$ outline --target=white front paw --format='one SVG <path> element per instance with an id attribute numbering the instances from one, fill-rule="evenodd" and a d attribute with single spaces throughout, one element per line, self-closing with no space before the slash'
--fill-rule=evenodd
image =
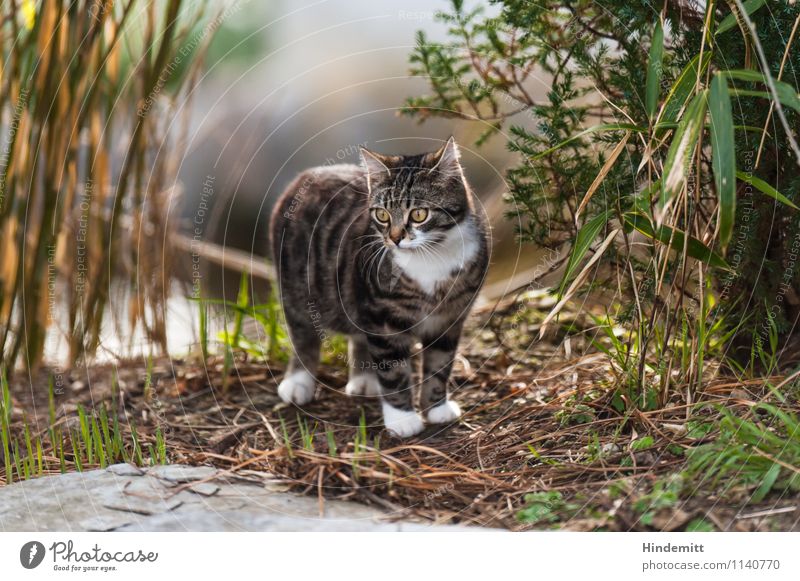
<path id="1" fill-rule="evenodd" d="M 429 423 L 434 424 L 449 423 L 460 417 L 461 413 L 460 406 L 454 401 L 448 400 L 429 410 L 427 414 L 427 419 Z"/>
<path id="2" fill-rule="evenodd" d="M 386 429 L 394 435 L 403 438 L 411 437 L 423 431 L 424 427 L 424 423 L 422 417 L 414 410 L 408 411 L 397 409 L 385 402 L 382 402 L 383 416 Z"/>
<path id="3" fill-rule="evenodd" d="M 380 385 L 376 375 L 369 373 L 360 373 L 362 374 L 351 375 L 345 389 L 346 394 L 350 396 L 362 395 L 367 396 L 376 396 L 380 394 Z"/>
<path id="4" fill-rule="evenodd" d="M 312 375 L 308 371 L 302 370 L 293 373 L 282 380 L 278 388 L 278 394 L 284 402 L 300 405 L 306 404 L 313 399 L 315 390 L 315 381 Z"/>

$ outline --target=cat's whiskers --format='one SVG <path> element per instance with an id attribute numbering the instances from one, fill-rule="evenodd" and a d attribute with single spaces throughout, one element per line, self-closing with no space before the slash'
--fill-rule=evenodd
<path id="1" fill-rule="evenodd" d="M 367 261 L 366 265 L 367 267 L 367 273 L 366 278 L 369 279 L 371 275 L 371 271 L 373 267 L 376 263 L 379 258 L 383 256 L 383 254 L 387 249 L 384 242 L 382 247 L 378 248 L 370 257 Z M 379 279 L 380 272 L 378 268 L 378 282 L 380 282 Z"/>
<path id="2" fill-rule="evenodd" d="M 366 244 L 365 244 L 358 249 L 354 255 L 354 257 L 357 257 L 359 253 L 365 250 L 370 249 L 379 244 L 383 243 L 382 236 L 380 240 L 378 240 L 372 241 Z"/>
<path id="3" fill-rule="evenodd" d="M 433 258 L 437 262 L 443 264 L 447 262 L 447 257 L 442 254 L 441 251 L 435 248 L 436 245 L 431 243 L 426 242 L 421 245 L 417 248 L 423 253 L 423 260 L 425 260 L 425 257 L 429 257 Z"/>
<path id="4" fill-rule="evenodd" d="M 379 233 L 368 233 L 354 238 L 353 240 L 358 240 L 369 237 L 380 238 L 384 237 L 383 236 L 383 235 Z"/>

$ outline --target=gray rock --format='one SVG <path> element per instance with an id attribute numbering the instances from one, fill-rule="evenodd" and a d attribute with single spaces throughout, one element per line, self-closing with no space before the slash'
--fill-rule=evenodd
<path id="1" fill-rule="evenodd" d="M 149 473 L 159 478 L 172 482 L 183 483 L 206 479 L 211 477 L 217 473 L 217 470 L 212 467 L 204 466 L 167 465 L 153 467 L 149 471 Z"/>
<path id="2" fill-rule="evenodd" d="M 321 513 L 318 498 L 296 495 L 282 490 L 282 486 L 272 481 L 263 484 L 225 480 L 222 474 L 210 467 L 161 466 L 141 473 L 119 466 L 106 469 L 44 477 L 0 487 L 0 531 L 358 531 L 472 530 L 459 527 L 443 527 L 411 523 L 389 523 L 385 520 L 398 516 L 379 509 L 347 501 L 325 500 Z M 184 490 L 177 482 L 193 483 Z M 214 477 L 214 482 L 196 482 Z"/>
<path id="3" fill-rule="evenodd" d="M 188 530 L 185 525 L 191 521 L 191 531 L 202 532 L 222 531 L 227 532 L 392 532 L 464 531 L 477 530 L 468 527 L 427 525 L 412 523 L 385 523 L 355 519 L 331 519 L 307 518 L 270 514 L 252 513 L 245 511 L 212 512 L 194 513 L 187 520 L 186 515 L 160 515 L 138 523 L 123 526 L 117 530 L 125 532 L 137 532 L 146 531 L 167 532 Z"/>
<path id="4" fill-rule="evenodd" d="M 202 482 L 191 485 L 189 488 L 190 491 L 204 496 L 212 496 L 220 491 L 220 486 L 209 482 Z"/>
<path id="5" fill-rule="evenodd" d="M 121 476 L 140 476 L 144 474 L 144 471 L 137 467 L 131 464 L 125 463 L 121 463 L 109 466 L 108 466 L 106 470 L 116 475 Z"/>
<path id="6" fill-rule="evenodd" d="M 105 508 L 116 511 L 128 512 L 146 516 L 151 516 L 171 511 L 183 504 L 183 502 L 177 499 L 163 499 L 153 500 L 131 496 L 125 497 L 105 502 L 102 506 Z"/>
<path id="7" fill-rule="evenodd" d="M 130 524 L 132 520 L 130 515 L 123 512 L 116 511 L 109 514 L 88 518 L 78 523 L 81 530 L 103 532 L 111 531 Z"/>

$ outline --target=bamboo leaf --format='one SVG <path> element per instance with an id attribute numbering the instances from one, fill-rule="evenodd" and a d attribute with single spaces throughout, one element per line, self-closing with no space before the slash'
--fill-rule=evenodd
<path id="1" fill-rule="evenodd" d="M 719 74 L 715 74 L 711 82 L 708 104 L 711 124 L 710 131 L 712 150 L 712 164 L 714 177 L 719 203 L 719 234 L 721 246 L 725 248 L 731 239 L 735 217 L 736 193 L 736 168 L 733 120 L 727 83 L 724 77 Z"/>
<path id="2" fill-rule="evenodd" d="M 624 217 L 625 224 L 650 238 L 671 246 L 672 250 L 683 252 L 685 232 L 663 224 L 656 232 L 649 218 L 643 215 L 635 213 L 627 213 Z M 724 259 L 696 238 L 690 237 L 687 246 L 687 251 L 689 256 L 708 264 L 716 267 L 728 269 L 728 265 Z"/>
<path id="3" fill-rule="evenodd" d="M 790 84 L 773 79 L 775 89 L 781 104 L 790 107 L 800 113 L 800 96 Z M 728 70 L 721 73 L 732 79 L 748 82 L 753 82 L 767 85 L 768 81 L 762 73 L 754 70 L 744 69 L 739 70 Z M 749 90 L 736 88 L 733 94 L 741 96 L 755 96 L 772 100 L 771 94 L 767 91 Z"/>
<path id="4" fill-rule="evenodd" d="M 737 10 L 732 10 L 732 12 L 721 21 L 717 28 L 715 35 L 721 34 L 737 25 L 738 21 L 737 17 L 738 15 Z M 765 4 L 767 0 L 748 0 L 742 4 L 748 15 L 752 15 L 757 10 Z"/>
<path id="5" fill-rule="evenodd" d="M 611 211 L 606 211 L 588 221 L 583 225 L 578 233 L 567 265 L 558 292 L 559 297 L 563 296 L 564 290 L 567 284 L 572 277 L 586 253 L 600 232 L 606 225 L 611 214 Z"/>
<path id="6" fill-rule="evenodd" d="M 742 171 L 736 171 L 736 177 L 740 180 L 750 184 L 763 193 L 781 203 L 799 211 L 800 208 L 785 196 L 779 192 L 769 184 L 763 180 L 757 177 Z"/>
<path id="7" fill-rule="evenodd" d="M 664 37 L 663 26 L 660 18 L 656 23 L 652 39 L 649 56 L 648 67 L 646 82 L 646 102 L 645 102 L 648 118 L 652 119 L 655 115 L 658 103 L 659 91 L 659 87 L 663 69 L 663 59 Z"/>
<path id="8" fill-rule="evenodd" d="M 800 112 L 800 98 L 792 92 L 786 92 L 776 85 L 779 99 L 783 105 L 788 106 L 797 111 Z M 735 89 L 731 90 L 731 95 L 738 97 L 754 97 L 772 100 L 772 94 L 767 91 L 740 89 Z"/>
<path id="9" fill-rule="evenodd" d="M 707 90 L 696 95 L 690 103 L 674 135 L 664 166 L 664 187 L 662 203 L 664 203 L 675 194 L 685 181 L 688 164 L 696 145 L 703 126 L 707 104 Z"/>
<path id="10" fill-rule="evenodd" d="M 701 55 L 695 56 L 686 66 L 673 84 L 665 100 L 658 118 L 658 125 L 665 124 L 676 123 L 680 113 L 686 104 L 692 92 L 698 77 L 704 73 L 710 63 L 711 57 L 710 52 L 704 52 L 701 59 Z"/>

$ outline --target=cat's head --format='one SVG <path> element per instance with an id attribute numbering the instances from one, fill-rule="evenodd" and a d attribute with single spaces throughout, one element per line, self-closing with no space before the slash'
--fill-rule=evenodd
<path id="1" fill-rule="evenodd" d="M 473 211 L 472 202 L 460 163 L 460 152 L 452 136 L 439 150 L 427 154 L 404 156 L 387 156 L 361 148 L 361 157 L 366 173 L 369 196 L 369 209 L 373 228 L 383 235 L 387 245 L 401 249 L 413 249 L 442 240 L 450 229 L 461 223 Z"/>

